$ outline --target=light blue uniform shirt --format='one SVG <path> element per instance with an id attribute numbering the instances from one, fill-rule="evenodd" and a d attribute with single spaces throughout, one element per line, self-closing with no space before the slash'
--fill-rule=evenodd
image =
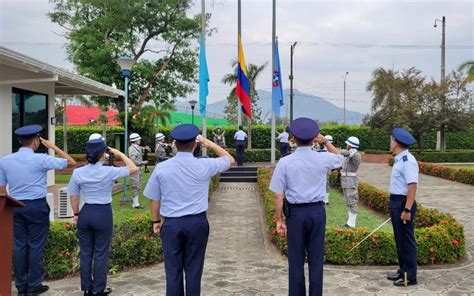
<path id="1" fill-rule="evenodd" d="M 341 167 L 343 162 L 343 156 L 330 153 L 319 153 L 311 149 L 311 147 L 298 147 L 295 152 L 279 160 L 272 177 L 269 189 L 277 194 L 285 194 L 286 198 L 290 204 L 311 203 L 323 201 L 326 195 L 326 188 L 328 173 L 333 169 Z"/>
<path id="2" fill-rule="evenodd" d="M 18 200 L 31 200 L 45 198 L 47 194 L 47 174 L 48 170 L 59 169 L 65 169 L 68 164 L 66 159 L 59 158 L 40 153 L 35 153 L 31 148 L 21 147 L 18 152 L 8 155 L 0 159 L 0 186 L 9 186 L 9 195 Z"/>
<path id="3" fill-rule="evenodd" d="M 398 195 L 407 195 L 408 191 L 408 184 L 414 183 L 418 184 L 419 178 L 419 169 L 418 164 L 415 158 L 408 150 L 404 150 L 404 151 L 395 156 L 395 161 L 393 165 L 390 184 L 390 193 Z"/>
<path id="4" fill-rule="evenodd" d="M 280 143 L 288 143 L 289 141 L 289 135 L 285 130 L 284 132 L 280 133 L 277 138 L 278 139 Z"/>
<path id="5" fill-rule="evenodd" d="M 236 140 L 240 140 L 242 141 L 246 139 L 247 138 L 247 134 L 244 131 L 240 130 L 235 133 L 234 138 Z"/>
<path id="6" fill-rule="evenodd" d="M 178 152 L 176 156 L 164 162 L 159 163 L 155 168 L 147 184 L 143 193 L 146 197 L 152 200 L 161 200 L 160 214 L 165 217 L 181 217 L 187 215 L 192 215 L 207 211 L 208 207 L 208 202 L 209 186 L 211 177 L 230 168 L 230 160 L 227 156 L 216 158 L 195 158 L 192 153 Z"/>
<path id="7" fill-rule="evenodd" d="M 82 193 L 82 197 L 85 203 L 90 204 L 107 204 L 112 202 L 112 189 L 116 179 L 131 175 L 128 166 L 117 167 L 109 166 L 103 166 L 101 162 L 97 162 L 96 164 L 88 164 L 73 171 L 68 187 L 68 194 L 78 196 Z"/>

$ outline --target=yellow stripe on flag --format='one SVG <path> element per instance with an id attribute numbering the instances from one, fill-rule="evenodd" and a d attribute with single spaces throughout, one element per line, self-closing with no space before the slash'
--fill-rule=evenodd
<path id="1" fill-rule="evenodd" d="M 239 48 L 238 61 L 242 70 L 247 77 L 248 77 L 248 72 L 247 72 L 245 60 L 243 50 L 240 34 L 238 40 L 239 42 L 238 46 Z"/>

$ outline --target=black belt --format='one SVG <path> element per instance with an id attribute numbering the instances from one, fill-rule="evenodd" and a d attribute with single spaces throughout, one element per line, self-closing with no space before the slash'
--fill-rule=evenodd
<path id="1" fill-rule="evenodd" d="M 112 203 L 102 204 L 94 204 L 86 203 L 83 205 L 92 206 L 110 206 L 111 204 Z"/>
<path id="2" fill-rule="evenodd" d="M 406 195 L 390 194 L 390 199 L 396 200 L 399 199 L 406 199 L 407 197 L 407 195 Z"/>
<path id="3" fill-rule="evenodd" d="M 21 200 L 17 200 L 22 202 L 25 203 L 31 203 L 42 202 L 46 202 L 46 197 L 42 197 L 44 198 L 33 199 Z"/>
<path id="4" fill-rule="evenodd" d="M 319 202 L 307 203 L 301 203 L 293 204 L 289 203 L 289 207 L 294 208 L 307 207 L 311 207 L 316 206 L 323 205 L 323 201 L 317 201 Z"/>
<path id="5" fill-rule="evenodd" d="M 178 217 L 163 217 L 166 219 L 178 219 L 183 218 L 200 217 L 206 217 L 206 211 L 196 214 L 194 214 L 186 215 Z"/>

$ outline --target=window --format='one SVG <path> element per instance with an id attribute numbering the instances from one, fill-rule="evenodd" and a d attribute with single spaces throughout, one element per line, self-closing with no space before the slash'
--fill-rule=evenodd
<path id="1" fill-rule="evenodd" d="M 47 138 L 48 136 L 48 128 L 49 124 L 48 119 L 48 95 L 34 92 L 15 88 L 12 88 L 12 152 L 16 152 L 20 148 L 20 144 L 14 132 L 17 128 L 28 125 L 37 124 L 43 127 L 42 137 Z M 37 152 L 47 153 L 46 149 L 41 145 Z"/>

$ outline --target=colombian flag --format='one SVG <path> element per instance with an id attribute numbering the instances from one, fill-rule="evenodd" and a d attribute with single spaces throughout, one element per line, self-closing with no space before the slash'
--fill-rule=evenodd
<path id="1" fill-rule="evenodd" d="M 245 115 L 249 118 L 251 118 L 251 111 L 250 90 L 250 86 L 248 78 L 248 73 L 246 67 L 241 39 L 239 34 L 238 43 L 238 62 L 236 92 L 236 94 L 239 100 L 242 105 L 242 109 Z"/>

